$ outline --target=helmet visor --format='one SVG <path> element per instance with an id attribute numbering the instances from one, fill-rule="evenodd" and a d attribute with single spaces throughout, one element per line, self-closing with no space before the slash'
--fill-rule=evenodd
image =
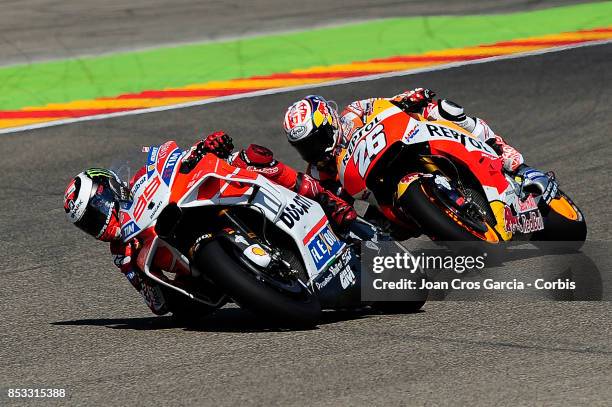
<path id="1" fill-rule="evenodd" d="M 87 233 L 97 238 L 102 235 L 111 218 L 113 210 L 118 202 L 116 194 L 108 183 L 94 183 L 92 187 L 91 197 L 87 205 L 87 209 L 81 219 L 74 224 Z"/>
<path id="2" fill-rule="evenodd" d="M 331 125 L 326 124 L 313 131 L 310 135 L 299 140 L 290 142 L 296 149 L 302 158 L 304 160 L 310 163 L 318 162 L 324 159 L 326 153 L 334 144 L 334 129 Z"/>

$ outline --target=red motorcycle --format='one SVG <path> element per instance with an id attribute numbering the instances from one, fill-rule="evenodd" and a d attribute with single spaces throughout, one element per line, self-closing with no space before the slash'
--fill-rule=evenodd
<path id="1" fill-rule="evenodd" d="M 187 318 L 208 313 L 232 300 L 243 307 L 265 317 L 301 325 L 315 325 L 322 309 L 342 309 L 359 308 L 365 305 L 361 300 L 360 281 L 360 262 L 354 245 L 346 242 L 334 232 L 323 210 L 319 204 L 248 170 L 234 167 L 212 154 L 206 154 L 192 167 L 184 171 L 178 163 L 185 153 L 171 140 L 160 146 L 150 147 L 147 163 L 147 175 L 132 188 L 133 199 L 122 203 L 120 213 L 122 238 L 127 242 L 137 237 L 143 245 L 137 257 L 138 268 L 150 279 L 162 288 L 173 314 Z M 396 311 L 410 312 L 420 309 L 428 296 L 426 291 L 415 291 L 416 297 L 396 306 Z M 174 273 L 152 266 L 167 263 Z M 417 272 L 413 277 L 418 280 L 425 277 Z"/>

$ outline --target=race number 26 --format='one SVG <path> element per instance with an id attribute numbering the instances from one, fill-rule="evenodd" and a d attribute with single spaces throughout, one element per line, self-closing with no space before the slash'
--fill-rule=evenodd
<path id="1" fill-rule="evenodd" d="M 354 163 L 358 167 L 358 171 L 361 177 L 364 177 L 374 158 L 379 153 L 386 147 L 386 137 L 383 130 L 384 128 L 382 124 L 378 124 L 362 139 L 356 147 L 353 157 Z"/>

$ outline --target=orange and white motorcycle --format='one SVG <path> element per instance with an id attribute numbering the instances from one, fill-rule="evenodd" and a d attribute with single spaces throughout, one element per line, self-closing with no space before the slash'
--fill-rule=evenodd
<path id="1" fill-rule="evenodd" d="M 364 126 L 352 135 L 337 159 L 339 178 L 345 190 L 356 199 L 367 201 L 390 225 L 391 230 L 405 232 L 409 236 L 424 234 L 437 241 L 482 241 L 492 243 L 522 239 L 537 241 L 573 241 L 579 247 L 586 238 L 586 224 L 582 212 L 563 191 L 557 189 L 548 203 L 523 187 L 523 179 L 502 172 L 502 160 L 491 147 L 460 127 L 449 121 L 429 121 L 420 115 L 408 112 L 401 104 L 385 100 L 377 100 Z"/>

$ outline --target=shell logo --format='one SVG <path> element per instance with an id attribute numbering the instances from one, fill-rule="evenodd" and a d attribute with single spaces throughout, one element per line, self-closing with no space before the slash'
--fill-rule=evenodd
<path id="1" fill-rule="evenodd" d="M 261 247 L 253 246 L 251 250 L 253 254 L 257 255 L 258 256 L 266 256 L 267 254 Z"/>

